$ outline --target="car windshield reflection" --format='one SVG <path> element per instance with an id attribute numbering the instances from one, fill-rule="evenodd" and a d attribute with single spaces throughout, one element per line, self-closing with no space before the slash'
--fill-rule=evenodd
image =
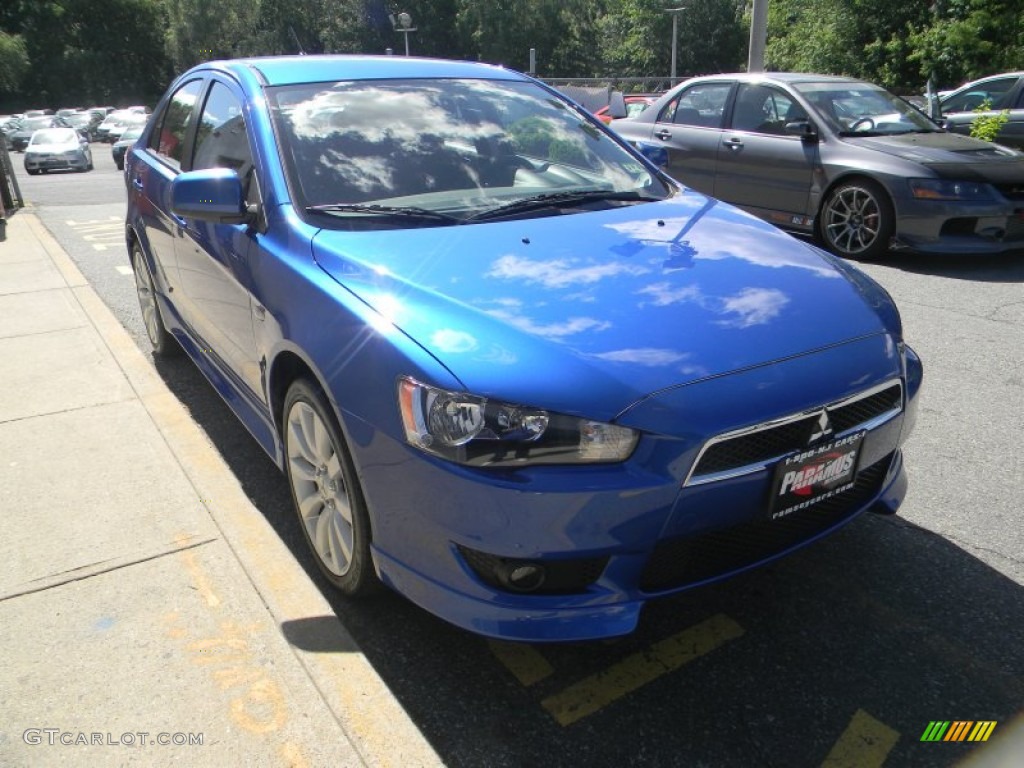
<path id="1" fill-rule="evenodd" d="M 885 135 L 925 132 L 936 132 L 942 130 L 925 115 L 910 104 L 879 87 L 867 83 L 837 84 L 831 82 L 795 83 L 794 88 L 802 94 L 812 106 L 820 119 L 834 131 L 844 136 Z"/>
<path id="2" fill-rule="evenodd" d="M 369 215 L 366 206 L 413 208 L 467 220 L 536 196 L 585 189 L 607 191 L 606 204 L 615 204 L 617 194 L 658 200 L 669 194 L 667 186 L 584 115 L 533 83 L 462 80 L 385 81 L 284 86 L 271 90 L 273 114 L 283 146 L 288 175 L 299 207 L 308 211 L 330 206 L 340 219 L 358 219 L 361 226 L 388 226 L 380 215 Z"/>

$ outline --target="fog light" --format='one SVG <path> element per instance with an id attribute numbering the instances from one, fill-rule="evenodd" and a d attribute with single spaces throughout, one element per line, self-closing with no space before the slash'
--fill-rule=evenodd
<path id="1" fill-rule="evenodd" d="M 513 561 L 500 564 L 497 573 L 499 580 L 509 588 L 519 592 L 529 592 L 539 589 L 544 583 L 546 576 L 546 572 L 543 566 L 527 563 L 517 563 Z"/>
<path id="2" fill-rule="evenodd" d="M 458 551 L 476 576 L 486 584 L 500 590 L 522 594 L 531 593 L 541 595 L 582 593 L 600 577 L 609 560 L 608 556 L 582 558 L 534 560 L 507 558 L 478 551 L 458 544 Z"/>

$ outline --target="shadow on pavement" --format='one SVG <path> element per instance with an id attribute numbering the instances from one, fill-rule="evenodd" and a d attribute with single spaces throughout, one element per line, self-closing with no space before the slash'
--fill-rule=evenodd
<path id="1" fill-rule="evenodd" d="M 776 564 L 721 583 L 649 604 L 636 634 L 612 641 L 528 646 L 545 673 L 529 684 L 520 682 L 487 641 L 446 624 L 391 592 L 358 602 L 344 598 L 325 584 L 306 549 L 284 478 L 188 359 L 156 363 L 161 376 L 217 447 L 251 499 L 299 560 L 403 707 L 449 766 L 647 766 L 651 765 L 820 766 L 860 710 L 880 723 L 880 733 L 896 733 L 886 765 L 948 766 L 985 745 L 919 742 L 931 720 L 994 720 L 1008 725 L 1024 701 L 1024 645 L 1019 642 L 1024 620 L 1024 588 L 952 541 L 898 518 L 863 517 L 830 538 Z M 693 661 L 630 688 L 630 663 L 654 656 L 659 643 L 719 614 L 740 625 L 742 635 Z M 574 684 L 594 682 L 606 702 L 589 715 L 563 727 L 549 714 L 552 700 L 572 693 Z M 322 630 L 329 617 L 313 617 L 281 627 L 295 647 L 322 653 L 352 650 L 330 646 Z M 1002 268 L 1020 278 L 1024 265 L 1019 261 Z M 1021 569 L 1021 562 L 1002 562 L 1001 570 Z"/>

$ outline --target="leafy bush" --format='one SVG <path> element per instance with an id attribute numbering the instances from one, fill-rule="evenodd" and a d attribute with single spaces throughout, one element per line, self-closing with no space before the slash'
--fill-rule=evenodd
<path id="1" fill-rule="evenodd" d="M 1000 131 L 1009 118 L 1008 110 L 1003 110 L 997 114 L 983 114 L 991 110 L 991 100 L 984 100 L 974 111 L 977 115 L 972 121 L 970 129 L 970 136 L 993 143 Z"/>

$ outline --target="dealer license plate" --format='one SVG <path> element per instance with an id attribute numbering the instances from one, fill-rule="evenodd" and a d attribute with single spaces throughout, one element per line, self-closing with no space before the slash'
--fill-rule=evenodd
<path id="1" fill-rule="evenodd" d="M 790 455 L 781 460 L 776 467 L 772 488 L 770 514 L 771 520 L 777 520 L 820 503 L 852 488 L 855 480 L 860 452 L 866 431 L 861 431 Z"/>

